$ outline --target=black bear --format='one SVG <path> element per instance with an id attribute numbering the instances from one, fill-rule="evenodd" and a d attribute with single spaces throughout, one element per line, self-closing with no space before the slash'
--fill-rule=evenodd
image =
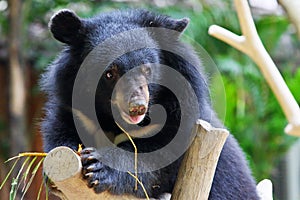
<path id="1" fill-rule="evenodd" d="M 58 146 L 67 146 L 77 151 L 79 144 L 83 144 L 84 148 L 81 152 L 83 167 L 83 175 L 87 182 L 88 186 L 93 188 L 96 193 L 107 191 L 115 195 L 130 194 L 144 199 L 145 195 L 140 185 L 135 189 L 135 179 L 126 172 L 135 172 L 135 161 L 132 153 L 135 149 L 131 141 L 123 132 L 129 131 L 138 152 L 138 177 L 142 182 L 149 196 L 157 199 L 164 193 L 171 193 L 175 183 L 182 157 L 190 142 L 192 129 L 197 119 L 202 119 L 217 127 L 223 127 L 216 116 L 210 104 L 207 83 L 201 72 L 201 62 L 191 47 L 180 41 L 180 35 L 188 25 L 189 19 L 185 18 L 177 20 L 170 17 L 143 10 L 136 9 L 104 13 L 89 19 L 81 19 L 73 12 L 69 10 L 62 10 L 53 16 L 49 24 L 50 31 L 57 40 L 65 44 L 65 48 L 50 66 L 41 78 L 41 88 L 47 95 L 48 100 L 45 106 L 46 115 L 42 123 L 42 129 L 44 141 L 44 148 L 46 152 Z M 256 190 L 256 186 L 242 151 L 234 138 L 230 135 L 227 139 L 219 159 L 209 199 L 259 199 Z M 96 139 L 84 140 L 91 135 Z M 104 146 L 98 145 L 107 138 Z M 95 111 L 95 115 L 91 114 L 90 110 Z M 97 137 L 104 132 L 105 136 Z"/>

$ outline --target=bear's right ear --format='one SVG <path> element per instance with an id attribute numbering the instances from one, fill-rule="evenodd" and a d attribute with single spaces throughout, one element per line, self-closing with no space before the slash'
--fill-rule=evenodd
<path id="1" fill-rule="evenodd" d="M 80 43 L 83 42 L 83 24 L 81 20 L 73 11 L 65 9 L 63 9 L 58 12 L 51 17 L 49 24 L 49 28 L 54 37 L 55 38 L 61 42 L 71 45 L 75 45 Z"/>

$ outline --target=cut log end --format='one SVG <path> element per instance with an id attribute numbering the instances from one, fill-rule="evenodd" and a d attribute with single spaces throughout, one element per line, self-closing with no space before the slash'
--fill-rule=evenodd
<path id="1" fill-rule="evenodd" d="M 81 162 L 80 158 L 74 151 L 67 147 L 58 147 L 60 148 L 56 148 L 49 152 L 44 161 L 43 166 L 45 173 L 48 177 L 51 177 L 52 182 L 57 182 L 65 180 L 72 177 L 81 172 L 82 165 Z"/>

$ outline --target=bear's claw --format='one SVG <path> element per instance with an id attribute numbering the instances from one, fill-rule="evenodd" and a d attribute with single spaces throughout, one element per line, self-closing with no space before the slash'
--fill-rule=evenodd
<path id="1" fill-rule="evenodd" d="M 96 193 L 100 193 L 107 190 L 112 187 L 113 181 L 112 177 L 107 175 L 112 173 L 112 170 L 100 161 L 101 157 L 99 153 L 97 152 L 95 148 L 84 148 L 80 153 L 81 158 L 83 167 L 82 168 L 82 173 L 85 180 L 86 178 L 88 187 L 93 188 Z"/>

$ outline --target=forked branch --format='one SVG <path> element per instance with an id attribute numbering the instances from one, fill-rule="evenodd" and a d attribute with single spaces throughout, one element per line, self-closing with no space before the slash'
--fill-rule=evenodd
<path id="1" fill-rule="evenodd" d="M 285 132 L 291 135 L 300 136 L 300 110 L 299 106 L 290 91 L 276 66 L 268 53 L 262 43 L 256 29 L 250 10 L 247 0 L 234 0 L 240 24 L 242 32 L 242 36 L 239 36 L 221 27 L 216 25 L 212 25 L 209 29 L 209 34 L 221 40 L 246 54 L 258 65 L 260 69 L 275 95 L 289 123 L 285 128 Z"/>

